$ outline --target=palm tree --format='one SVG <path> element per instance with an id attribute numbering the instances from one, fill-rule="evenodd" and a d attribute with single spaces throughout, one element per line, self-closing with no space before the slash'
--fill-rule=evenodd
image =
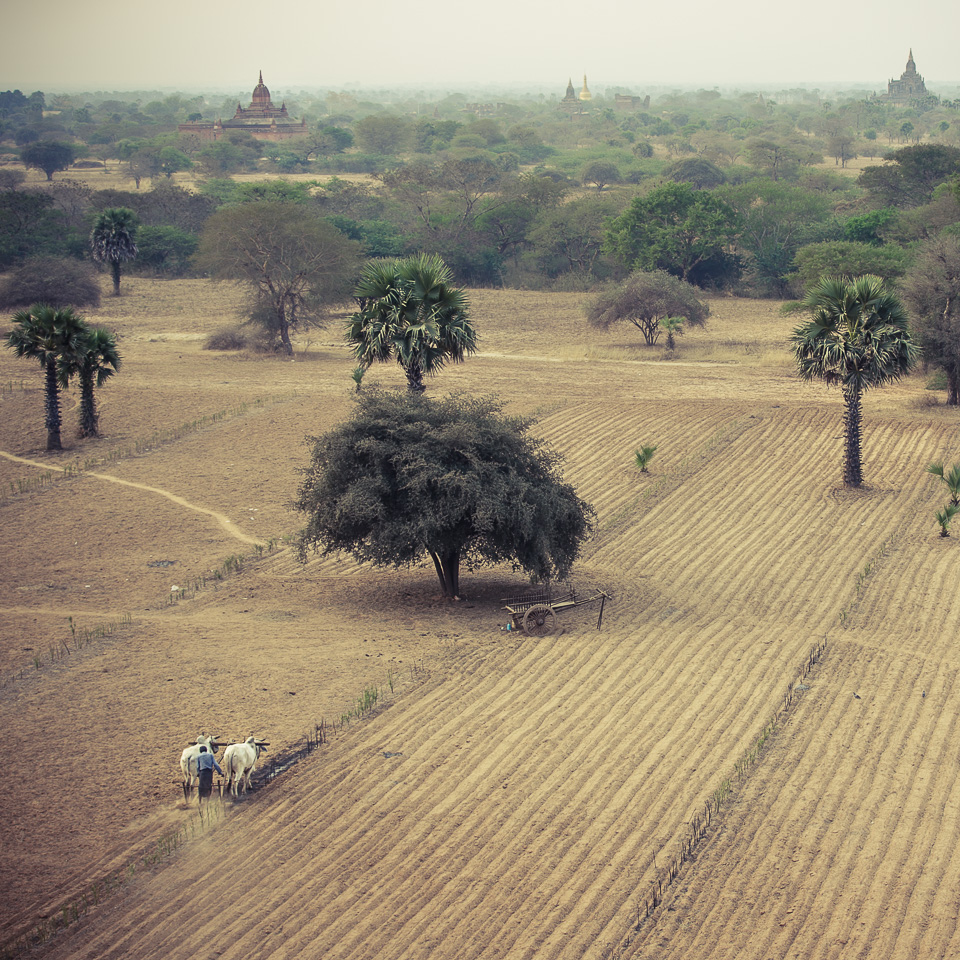
<path id="1" fill-rule="evenodd" d="M 451 286 L 452 274 L 439 256 L 422 254 L 408 259 L 372 262 L 364 271 L 354 295 L 363 306 L 347 323 L 347 340 L 361 366 L 368 369 L 374 362 L 386 362 L 393 356 L 405 371 L 410 392 L 424 393 L 423 376 L 437 374 L 447 362 L 462 362 L 465 356 L 476 352 L 477 334 L 468 316 L 469 303 L 463 291 Z"/>
<path id="2" fill-rule="evenodd" d="M 135 258 L 139 252 L 134 239 L 138 222 L 137 216 L 133 210 L 125 207 L 104 209 L 96 218 L 90 237 L 91 248 L 93 257 L 98 263 L 107 264 L 111 267 L 115 296 L 120 296 L 121 262 Z"/>
<path id="3" fill-rule="evenodd" d="M 78 345 L 75 356 L 62 363 L 68 380 L 75 373 L 79 378 L 81 396 L 80 407 L 80 437 L 99 437 L 99 416 L 95 396 L 95 388 L 100 389 L 117 370 L 121 362 L 117 347 L 116 335 L 111 331 L 101 327 L 88 328 L 85 336 Z"/>
<path id="4" fill-rule="evenodd" d="M 643 446 L 639 449 L 635 451 L 635 464 L 641 472 L 648 472 L 648 467 L 658 447 L 650 445 L 651 446 Z"/>
<path id="5" fill-rule="evenodd" d="M 667 332 L 666 348 L 671 351 L 675 350 L 676 344 L 675 337 L 683 333 L 683 326 L 686 321 L 686 317 L 680 316 L 666 316 L 660 322 L 660 327 Z"/>
<path id="6" fill-rule="evenodd" d="M 960 463 L 952 465 L 949 471 L 945 471 L 944 463 L 940 462 L 935 462 L 928 465 L 927 472 L 938 477 L 946 484 L 951 495 L 951 505 L 960 508 Z"/>
<path id="7" fill-rule="evenodd" d="M 70 364 L 75 361 L 77 352 L 88 329 L 82 317 L 76 314 L 72 307 L 55 308 L 44 304 L 36 304 L 28 309 L 19 311 L 13 315 L 14 328 L 7 338 L 7 346 L 22 358 L 36 359 L 44 370 L 45 386 L 45 423 L 47 431 L 47 451 L 62 451 L 61 435 L 60 389 L 68 384 Z"/>
<path id="8" fill-rule="evenodd" d="M 953 518 L 960 509 L 960 506 L 952 504 L 946 504 L 943 509 L 935 513 L 935 517 L 940 527 L 940 536 L 944 538 L 949 537 L 949 526 Z"/>
<path id="9" fill-rule="evenodd" d="M 858 487 L 862 482 L 861 433 L 862 412 L 861 405 L 863 391 L 898 380 L 908 372 L 918 355 L 918 349 L 910 338 L 906 312 L 899 299 L 888 291 L 883 280 L 876 276 L 867 275 L 851 279 L 822 277 L 802 302 L 812 312 L 812 320 L 794 330 L 792 338 L 799 375 L 806 380 L 817 379 L 840 386 L 844 398 L 845 452 L 843 479 L 846 486 Z"/>

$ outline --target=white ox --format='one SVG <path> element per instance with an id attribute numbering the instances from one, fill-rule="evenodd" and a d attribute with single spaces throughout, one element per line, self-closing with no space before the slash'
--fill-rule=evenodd
<path id="1" fill-rule="evenodd" d="M 197 737 L 195 742 L 182 751 L 180 764 L 183 775 L 183 788 L 186 796 L 192 788 L 198 779 L 198 761 L 201 746 L 206 746 L 209 752 L 216 754 L 220 746 L 217 735 L 209 736 L 202 734 Z"/>
<path id="2" fill-rule="evenodd" d="M 233 796 L 236 797 L 242 780 L 242 790 L 244 794 L 249 788 L 251 777 L 260 754 L 266 752 L 265 747 L 269 745 L 269 741 L 259 740 L 250 735 L 245 742 L 229 744 L 225 749 L 222 764 L 226 780 Z"/>

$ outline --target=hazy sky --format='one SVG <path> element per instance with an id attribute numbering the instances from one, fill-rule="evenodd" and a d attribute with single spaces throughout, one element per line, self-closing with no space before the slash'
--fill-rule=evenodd
<path id="1" fill-rule="evenodd" d="M 166 89 L 187 91 L 253 89 L 260 68 L 271 91 L 288 94 L 304 88 L 382 87 L 395 84 L 451 88 L 479 82 L 552 85 L 560 97 L 570 76 L 579 87 L 585 72 L 593 90 L 615 83 L 642 90 L 652 85 L 779 87 L 792 84 L 860 83 L 879 90 L 903 71 L 910 46 L 929 87 L 960 82 L 960 2 L 956 0 L 871 0 L 810 0 L 787 4 L 769 0 L 691 0 L 636 3 L 628 0 L 487 0 L 479 3 L 445 0 L 294 0 L 288 4 L 257 0 L 179 0 L 82 3 L 73 0 L 0 0 L 0 89 L 34 91 Z"/>

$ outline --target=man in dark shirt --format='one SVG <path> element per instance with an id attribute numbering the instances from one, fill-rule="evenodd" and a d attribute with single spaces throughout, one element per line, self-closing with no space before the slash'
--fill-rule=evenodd
<path id="1" fill-rule="evenodd" d="M 205 798 L 209 798 L 212 792 L 214 768 L 222 777 L 223 773 L 212 753 L 208 751 L 206 746 L 201 745 L 198 760 L 198 772 L 199 784 L 198 789 L 199 803 Z"/>

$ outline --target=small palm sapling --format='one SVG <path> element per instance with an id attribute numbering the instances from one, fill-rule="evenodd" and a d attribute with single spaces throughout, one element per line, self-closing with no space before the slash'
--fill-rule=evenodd
<path id="1" fill-rule="evenodd" d="M 641 472 L 648 472 L 648 466 L 654 455 L 657 448 L 654 446 L 643 446 L 635 452 L 635 463 Z"/>
<path id="2" fill-rule="evenodd" d="M 949 537 L 949 526 L 956 513 L 960 510 L 960 506 L 952 504 L 948 504 L 941 510 L 936 512 L 935 517 L 940 527 L 940 537 Z"/>

